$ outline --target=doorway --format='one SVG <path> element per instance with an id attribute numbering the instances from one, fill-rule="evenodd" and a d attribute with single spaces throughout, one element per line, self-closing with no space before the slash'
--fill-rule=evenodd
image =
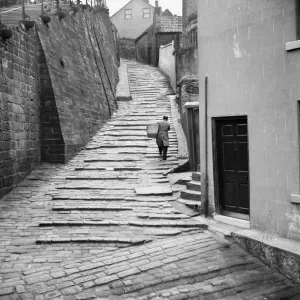
<path id="1" fill-rule="evenodd" d="M 248 130 L 247 117 L 229 117 L 227 118 L 216 118 L 214 124 L 215 128 L 214 141 L 214 146 L 215 154 L 214 158 L 216 186 L 215 185 L 217 204 L 218 209 L 221 214 L 237 218 L 249 220 L 249 216 L 250 198 L 249 191 L 248 142 Z"/>
<path id="2" fill-rule="evenodd" d="M 188 136 L 189 160 L 190 160 L 191 170 L 196 172 L 199 170 L 200 166 L 200 145 L 199 124 L 199 103 L 197 102 L 188 102 L 184 105 L 186 110 Z"/>

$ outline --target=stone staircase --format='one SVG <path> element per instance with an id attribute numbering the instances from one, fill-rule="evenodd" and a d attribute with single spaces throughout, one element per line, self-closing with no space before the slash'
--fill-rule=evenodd
<path id="1" fill-rule="evenodd" d="M 179 202 L 198 211 L 201 209 L 201 184 L 200 179 L 201 177 L 200 172 L 196 172 L 192 173 L 192 180 L 186 183 L 186 189 L 182 190 L 181 193 L 180 197 L 177 202 Z"/>

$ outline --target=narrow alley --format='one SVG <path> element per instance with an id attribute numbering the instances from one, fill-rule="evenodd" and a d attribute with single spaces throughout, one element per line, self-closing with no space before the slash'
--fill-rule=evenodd
<path id="1" fill-rule="evenodd" d="M 0 203 L 0 300 L 89 299 L 177 299 L 252 299 L 300 299 L 300 287 L 294 285 L 284 277 L 237 246 L 207 230 L 206 225 L 176 210 L 172 205 L 176 198 L 176 193 L 163 173 L 179 164 L 177 156 L 178 144 L 172 120 L 171 108 L 168 96 L 172 92 L 166 79 L 157 68 L 127 60 L 132 101 L 119 101 L 119 109 L 81 152 L 65 165 L 41 164 L 18 187 L 3 198 Z M 159 155 L 155 140 L 147 138 L 146 125 L 161 119 L 163 115 L 167 115 L 171 124 L 168 158 L 164 162 Z"/>

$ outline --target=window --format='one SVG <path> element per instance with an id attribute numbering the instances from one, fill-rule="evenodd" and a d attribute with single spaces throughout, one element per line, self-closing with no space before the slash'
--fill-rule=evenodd
<path id="1" fill-rule="evenodd" d="M 143 18 L 150 18 L 150 8 L 146 8 L 144 9 L 143 10 Z"/>
<path id="2" fill-rule="evenodd" d="M 132 19 L 132 10 L 130 9 L 125 9 L 125 19 Z"/>

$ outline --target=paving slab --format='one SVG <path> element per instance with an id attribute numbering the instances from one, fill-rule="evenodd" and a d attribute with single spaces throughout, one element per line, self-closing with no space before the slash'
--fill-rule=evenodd
<path id="1" fill-rule="evenodd" d="M 297 286 L 237 246 L 223 241 L 206 233 L 207 224 L 180 212 L 172 203 L 179 196 L 170 187 L 164 172 L 170 167 L 174 169 L 180 163 L 170 101 L 165 96 L 170 90 L 168 81 L 156 68 L 126 60 L 132 100 L 119 102 L 119 109 L 92 139 L 88 146 L 65 165 L 42 164 L 14 190 L 0 201 L 0 294 L 0 300 L 9 299 L 64 299 L 68 300 L 87 299 L 185 299 L 235 299 L 237 293 L 247 299 L 261 298 L 279 291 L 284 298 L 288 294 L 298 297 Z M 149 120 L 161 119 L 162 115 L 168 115 L 171 124 L 170 145 L 167 161 L 160 160 L 154 139 L 146 139 L 145 124 L 149 113 Z M 133 145 L 131 137 L 135 133 L 141 140 Z M 128 138 L 126 142 L 121 139 Z"/>
<path id="2" fill-rule="evenodd" d="M 149 186 L 137 187 L 136 186 L 135 191 L 137 195 L 172 195 L 173 193 L 172 189 L 168 186 L 164 187 L 165 186 L 155 186 L 151 185 L 153 186 Z"/>

